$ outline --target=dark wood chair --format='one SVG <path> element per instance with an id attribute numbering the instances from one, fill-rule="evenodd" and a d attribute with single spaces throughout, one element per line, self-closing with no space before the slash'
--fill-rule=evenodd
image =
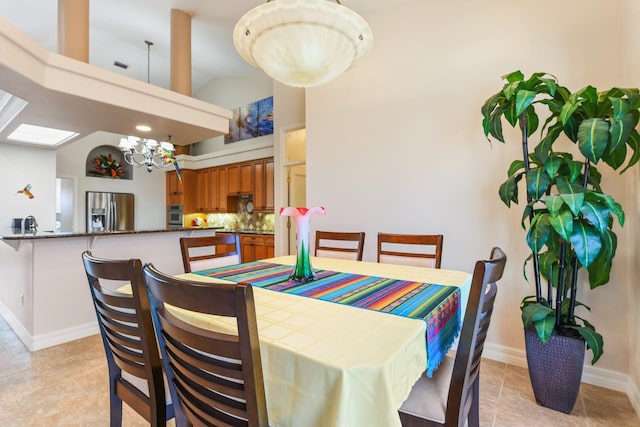
<path id="1" fill-rule="evenodd" d="M 137 259 L 125 260 L 109 260 L 95 257 L 88 250 L 82 254 L 84 265 L 102 337 L 108 364 L 110 392 L 110 427 L 122 426 L 122 402 L 126 403 L 153 426 L 165 426 L 167 420 L 174 417 L 173 405 L 167 403 L 162 365 L 153 326 L 148 298 L 146 292 L 138 292 L 143 283 L 141 262 Z M 112 289 L 131 282 L 132 294 L 121 293 Z"/>
<path id="2" fill-rule="evenodd" d="M 443 235 L 425 235 L 403 234 L 378 233 L 378 247 L 377 262 L 382 263 L 409 265 L 424 267 L 439 268 L 441 267 L 443 240 Z"/>
<path id="3" fill-rule="evenodd" d="M 180 238 L 180 244 L 185 274 L 194 271 L 199 271 L 229 265 L 237 264 L 241 263 L 241 256 L 239 239 L 237 234 L 230 234 L 228 235 L 219 235 L 200 237 L 188 237 Z"/>
<path id="4" fill-rule="evenodd" d="M 423 375 L 414 385 L 409 396 L 398 411 L 403 427 L 442 426 L 460 426 L 479 427 L 479 379 L 481 356 L 490 321 L 497 290 L 496 282 L 501 279 L 506 262 L 506 256 L 500 248 L 493 248 L 489 261 L 476 261 L 471 288 L 459 342 L 455 358 L 447 355 L 431 379 Z"/>
<path id="5" fill-rule="evenodd" d="M 164 274 L 148 264 L 144 266 L 143 273 L 151 302 L 153 318 L 167 376 L 175 407 L 177 427 L 182 427 L 183 414 L 188 421 L 183 425 L 206 426 L 268 426 L 268 419 L 252 287 L 245 284 L 216 284 L 178 279 Z M 164 304 L 195 312 L 236 318 L 237 334 L 204 329 L 185 322 L 176 317 Z"/>
<path id="6" fill-rule="evenodd" d="M 363 255 L 365 232 L 342 232 L 316 231 L 315 242 L 315 256 L 320 257 L 347 259 L 361 261 Z"/>

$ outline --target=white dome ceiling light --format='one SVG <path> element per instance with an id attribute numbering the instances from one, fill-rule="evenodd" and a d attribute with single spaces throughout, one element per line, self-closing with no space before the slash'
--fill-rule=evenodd
<path id="1" fill-rule="evenodd" d="M 234 29 L 233 36 L 234 45 L 241 56 L 254 67 L 261 69 L 271 77 L 287 85 L 298 87 L 311 87 L 320 85 L 333 79 L 355 64 L 372 46 L 373 36 L 370 26 L 360 15 L 336 2 L 325 0 L 268 0 L 267 2 L 254 8 L 241 17 Z"/>

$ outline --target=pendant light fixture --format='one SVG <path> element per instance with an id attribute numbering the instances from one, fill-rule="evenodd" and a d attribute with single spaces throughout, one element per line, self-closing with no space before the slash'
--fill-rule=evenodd
<path id="1" fill-rule="evenodd" d="M 271 77 L 285 84 L 296 87 L 311 87 L 320 85 L 334 79 L 356 63 L 371 48 L 373 39 L 371 28 L 361 16 L 341 4 L 339 0 L 270 0 L 254 8 L 241 17 L 234 29 L 233 36 L 234 44 L 238 52 L 248 63 L 262 70 Z"/>

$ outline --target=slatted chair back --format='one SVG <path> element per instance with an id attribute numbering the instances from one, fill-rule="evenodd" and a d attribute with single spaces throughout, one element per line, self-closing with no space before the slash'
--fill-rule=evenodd
<path id="1" fill-rule="evenodd" d="M 142 270 L 152 306 L 152 314 L 174 402 L 179 402 L 175 409 L 177 418 L 183 414 L 193 426 L 223 425 L 228 426 L 268 426 L 268 419 L 252 287 L 245 284 L 215 284 L 184 280 L 163 274 L 151 265 L 146 265 Z M 235 318 L 235 325 L 228 330 L 210 330 L 183 321 L 167 305 L 198 313 Z"/>
<path id="2" fill-rule="evenodd" d="M 142 266 L 139 259 L 121 260 L 109 260 L 95 257 L 87 250 L 82 256 L 90 290 L 97 317 L 108 364 L 110 391 L 110 417 L 112 426 L 122 426 L 122 405 L 123 401 L 149 422 L 153 426 L 165 426 L 167 420 L 173 418 L 173 405 L 167 403 L 162 366 L 153 326 L 147 292 L 139 293 L 137 285 L 142 283 Z M 131 283 L 132 295 L 115 291 L 119 287 Z"/>
<path id="3" fill-rule="evenodd" d="M 443 242 L 444 237 L 440 234 L 436 235 L 401 234 L 385 233 L 378 233 L 378 247 L 377 262 L 382 263 L 419 266 L 419 267 L 440 268 L 441 266 Z"/>
<path id="4" fill-rule="evenodd" d="M 479 390 L 481 357 L 490 322 L 497 290 L 496 282 L 502 278 L 506 262 L 506 254 L 498 247 L 492 249 L 490 260 L 476 261 L 470 292 L 459 342 L 455 358 L 447 357 L 431 379 L 423 375 L 414 386 L 409 397 L 403 404 L 399 411 L 403 427 L 435 426 L 433 425 L 479 427 Z"/>
<path id="5" fill-rule="evenodd" d="M 316 231 L 315 242 L 315 256 L 321 257 L 345 259 L 361 261 L 363 255 L 365 232 L 344 232 Z"/>
<path id="6" fill-rule="evenodd" d="M 239 239 L 237 234 L 229 234 L 227 235 L 219 235 L 199 237 L 184 237 L 180 239 L 180 244 L 185 274 L 194 271 L 198 271 L 241 263 L 241 256 Z"/>

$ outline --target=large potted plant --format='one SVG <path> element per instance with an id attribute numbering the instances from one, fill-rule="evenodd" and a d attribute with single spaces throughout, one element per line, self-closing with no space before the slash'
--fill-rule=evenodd
<path id="1" fill-rule="evenodd" d="M 580 278 L 579 271 L 585 269 L 591 289 L 608 283 L 617 245 L 614 223 L 624 224 L 624 210 L 601 186 L 601 175 L 595 166 L 603 163 L 616 170 L 626 164 L 621 173 L 638 162 L 640 155 L 640 135 L 635 128 L 640 118 L 640 95 L 638 89 L 614 88 L 601 92 L 590 85 L 574 93 L 559 84 L 554 76 L 544 73 L 534 73 L 527 79 L 519 70 L 502 77 L 506 82 L 501 90 L 486 100 L 482 108 L 484 134 L 504 143 L 502 128 L 503 119 L 511 126 L 520 128 L 523 158 L 512 161 L 507 173 L 507 180 L 499 187 L 499 196 L 508 207 L 519 202 L 519 183 L 524 188 L 526 195 L 522 221 L 531 255 L 524 261 L 525 278 L 534 282 L 536 294 L 524 298 L 521 305 L 530 375 L 537 403 L 567 413 L 571 412 L 577 396 L 582 372 L 585 345 L 593 354 L 591 364 L 595 363 L 603 353 L 603 338 L 591 323 L 575 314 L 577 308 L 591 309 L 577 300 Z M 538 137 L 536 144 L 530 144 L 529 139 L 537 133 Z M 569 150 L 560 151 L 559 144 L 564 144 Z M 526 272 L 533 270 L 532 277 Z"/>

